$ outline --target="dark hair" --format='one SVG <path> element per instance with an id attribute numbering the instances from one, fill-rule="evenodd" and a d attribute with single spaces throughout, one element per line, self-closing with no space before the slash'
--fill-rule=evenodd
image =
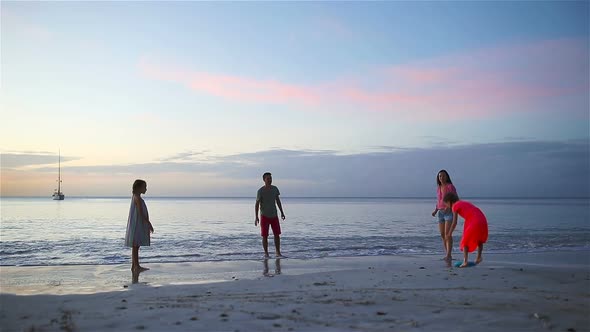
<path id="1" fill-rule="evenodd" d="M 273 175 L 269 172 L 265 172 L 262 177 L 263 179 L 264 181 L 266 177 L 267 176 L 271 176 Z"/>
<path id="2" fill-rule="evenodd" d="M 143 186 L 147 185 L 146 181 L 139 179 L 138 179 L 134 181 L 132 188 L 132 192 L 133 194 L 137 193 L 138 190 Z"/>
<path id="3" fill-rule="evenodd" d="M 449 184 L 453 184 L 452 183 L 450 176 L 446 170 L 442 169 L 437 173 L 436 178 L 437 185 L 440 186 L 442 185 L 440 181 L 438 176 L 441 172 L 445 173 Z"/>
<path id="4" fill-rule="evenodd" d="M 443 202 L 448 202 L 452 204 L 457 203 L 455 202 L 459 201 L 459 198 L 457 194 L 453 192 L 446 193 L 443 199 Z"/>

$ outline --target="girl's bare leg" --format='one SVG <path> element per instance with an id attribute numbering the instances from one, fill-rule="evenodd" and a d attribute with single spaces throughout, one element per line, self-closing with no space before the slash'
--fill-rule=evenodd
<path id="1" fill-rule="evenodd" d="M 144 271 L 149 270 L 149 268 L 141 267 L 139 264 L 139 246 L 134 246 L 133 249 L 133 258 L 132 270 L 134 270 L 134 269 L 140 272 Z"/>
<path id="2" fill-rule="evenodd" d="M 482 262 L 483 261 L 482 256 L 483 247 L 483 243 L 480 243 L 478 246 L 478 250 L 477 257 L 475 263 L 476 264 L 478 264 Z"/>
<path id="3" fill-rule="evenodd" d="M 459 266 L 462 267 L 467 267 L 468 265 L 468 251 L 467 247 L 464 247 L 463 249 L 464 259 L 463 263 Z"/>
<path id="4" fill-rule="evenodd" d="M 138 253 L 139 247 L 137 246 L 133 246 L 132 249 L 132 265 L 131 270 L 133 271 L 139 268 Z"/>
<path id="5" fill-rule="evenodd" d="M 446 238 L 446 244 L 447 254 L 445 258 L 447 261 L 451 261 L 453 259 L 452 258 L 453 239 L 451 235 L 450 237 Z M 452 224 L 453 223 L 449 221 L 445 221 L 445 233 L 447 233 L 450 231 Z"/>
<path id="6" fill-rule="evenodd" d="M 142 272 L 148 270 L 150 269 L 148 268 L 146 268 L 139 265 L 139 256 L 138 258 L 137 265 L 140 272 Z M 139 246 L 138 248 L 138 253 L 139 251 Z"/>
<path id="7" fill-rule="evenodd" d="M 440 223 L 439 221 L 438 226 L 439 224 L 439 230 L 443 245 L 443 250 L 444 248 L 445 256 L 442 258 L 445 259 L 447 258 L 448 249 L 447 246 L 447 242 L 445 238 L 445 223 Z"/>

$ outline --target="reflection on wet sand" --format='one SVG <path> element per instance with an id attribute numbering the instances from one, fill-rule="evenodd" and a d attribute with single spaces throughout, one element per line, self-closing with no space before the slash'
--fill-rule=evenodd
<path id="1" fill-rule="evenodd" d="M 263 262 L 264 267 L 263 271 L 263 275 L 267 277 L 274 277 L 272 276 L 281 274 L 281 259 L 277 258 L 276 260 L 275 258 L 275 267 L 274 274 L 269 273 L 269 266 L 268 259 L 264 259 Z"/>

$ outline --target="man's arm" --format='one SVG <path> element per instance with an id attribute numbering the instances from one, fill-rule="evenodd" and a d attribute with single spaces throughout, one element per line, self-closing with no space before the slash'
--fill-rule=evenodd
<path id="1" fill-rule="evenodd" d="M 258 199 L 255 204 L 255 226 L 257 226 L 259 221 L 259 210 L 260 202 Z"/>
<path id="2" fill-rule="evenodd" d="M 285 218 L 285 214 L 284 214 L 281 202 L 279 196 L 277 196 L 276 200 L 277 206 L 278 206 L 281 213 L 281 217 L 283 221 Z"/>

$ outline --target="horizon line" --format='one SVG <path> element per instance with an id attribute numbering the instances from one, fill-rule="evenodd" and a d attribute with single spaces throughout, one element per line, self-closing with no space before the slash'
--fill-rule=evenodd
<path id="1" fill-rule="evenodd" d="M 376 199 L 431 199 L 435 196 L 284 196 L 281 198 L 294 199 Z M 500 196 L 462 196 L 471 199 L 590 199 L 590 196 Z M 160 199 L 248 199 L 255 198 L 255 196 L 144 196 L 144 197 Z M 114 198 L 119 199 L 124 198 L 128 198 L 131 196 L 109 195 L 105 196 L 83 195 L 77 195 L 73 196 L 65 196 L 71 198 L 94 198 L 98 199 L 103 198 Z M 20 195 L 12 196 L 11 195 L 5 196 L 0 195 L 0 198 L 51 198 L 51 196 L 24 196 Z"/>

